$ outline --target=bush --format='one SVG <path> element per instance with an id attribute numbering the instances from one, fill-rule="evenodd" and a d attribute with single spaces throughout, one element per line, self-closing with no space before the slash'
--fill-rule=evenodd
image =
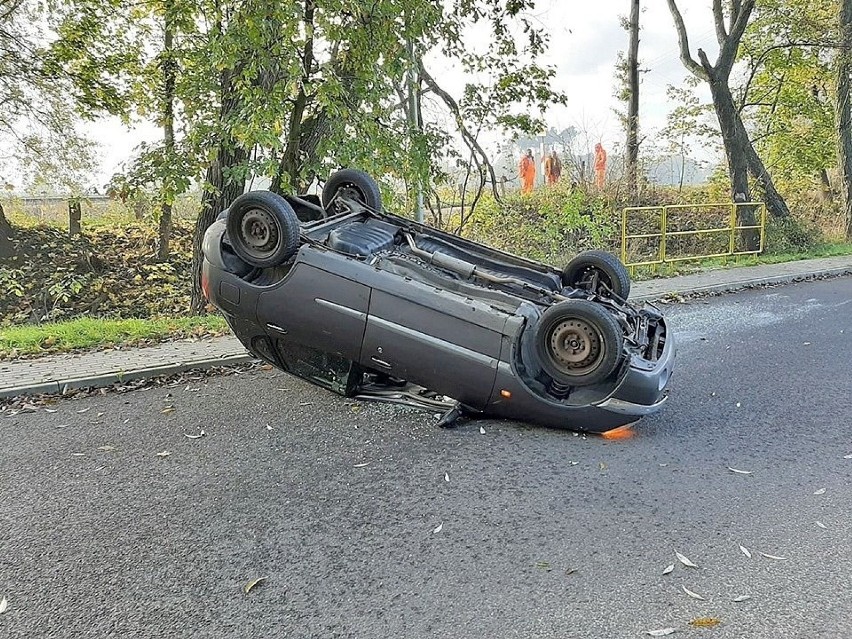
<path id="1" fill-rule="evenodd" d="M 498 204 L 490 197 L 485 197 L 464 232 L 467 237 L 522 256 L 556 265 L 563 265 L 581 250 L 597 248 L 618 252 L 618 214 L 604 197 L 588 194 L 567 184 L 560 184 L 552 187 L 540 188 L 529 195 L 509 194 Z"/>

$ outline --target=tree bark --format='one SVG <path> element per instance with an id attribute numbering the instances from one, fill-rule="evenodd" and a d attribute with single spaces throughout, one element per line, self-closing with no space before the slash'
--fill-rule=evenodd
<path id="1" fill-rule="evenodd" d="M 5 211 L 0 203 L 0 259 L 5 259 L 13 256 L 15 252 L 14 244 L 12 240 L 13 230 L 5 215 Z"/>
<path id="2" fill-rule="evenodd" d="M 244 179 L 231 177 L 229 169 L 245 163 L 248 158 L 248 151 L 240 145 L 226 132 L 219 145 L 216 157 L 211 161 L 206 174 L 206 189 L 202 197 L 201 208 L 194 227 L 192 269 L 193 277 L 191 297 L 191 312 L 195 314 L 203 313 L 207 303 L 201 287 L 201 274 L 203 261 L 202 246 L 205 233 L 221 212 L 227 208 L 244 191 L 245 183 Z M 221 98 L 220 121 L 224 126 L 239 107 L 239 100 L 232 88 L 232 80 L 239 74 L 238 70 L 224 70 L 220 76 L 220 94 Z"/>
<path id="3" fill-rule="evenodd" d="M 836 109 L 836 123 L 838 155 L 841 181 L 840 189 L 845 219 L 846 239 L 852 241 L 852 114 L 851 110 L 852 104 L 850 73 L 852 74 L 852 7 L 852 0 L 840 0 L 839 25 L 841 44 L 837 54 Z"/>
<path id="4" fill-rule="evenodd" d="M 171 21 L 171 3 L 167 3 L 164 18 L 164 47 L 162 67 L 164 85 L 163 106 L 163 121 L 164 149 L 167 163 L 175 156 L 174 109 L 176 65 L 173 53 L 173 29 Z M 171 199 L 174 195 L 168 191 L 163 194 L 160 214 L 158 238 L 158 261 L 163 262 L 168 259 L 171 232 L 172 228 L 172 206 Z"/>
<path id="5" fill-rule="evenodd" d="M 711 63 L 703 50 L 698 50 L 700 63 L 693 58 L 689 46 L 688 36 L 684 22 L 675 0 L 667 0 L 678 36 L 681 61 L 691 73 L 709 84 L 721 130 L 730 175 L 732 197 L 735 202 L 751 201 L 748 178 L 750 173 L 762 188 L 767 209 L 773 216 L 781 218 L 789 217 L 789 210 L 783 198 L 778 192 L 762 161 L 756 152 L 735 103 L 729 84 L 729 79 L 743 35 L 748 25 L 756 0 L 732 0 L 727 23 L 721 0 L 713 0 L 713 13 L 717 38 L 720 48 L 719 55 L 715 63 Z M 740 225 L 754 225 L 754 212 L 748 207 L 740 207 Z M 757 233 L 746 234 L 745 243 L 749 250 L 757 250 Z"/>
<path id="6" fill-rule="evenodd" d="M 626 161 L 628 193 L 631 205 L 636 206 L 639 200 L 638 187 L 638 164 L 639 142 L 638 134 L 639 122 L 639 73 L 638 60 L 640 0 L 631 0 L 631 10 L 629 22 L 629 28 L 630 40 L 628 52 L 628 86 L 629 92 L 627 122 L 627 142 L 626 147 L 627 157 Z"/>

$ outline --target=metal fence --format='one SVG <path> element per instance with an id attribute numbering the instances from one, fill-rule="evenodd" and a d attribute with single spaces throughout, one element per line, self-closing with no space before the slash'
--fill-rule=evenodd
<path id="1" fill-rule="evenodd" d="M 622 215 L 621 236 L 621 260 L 627 267 L 650 266 L 682 261 L 759 254 L 764 250 L 766 223 L 766 209 L 764 203 L 750 202 L 625 208 Z"/>

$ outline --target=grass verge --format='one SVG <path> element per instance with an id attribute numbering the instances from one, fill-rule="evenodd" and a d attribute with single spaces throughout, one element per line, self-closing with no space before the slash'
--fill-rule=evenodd
<path id="1" fill-rule="evenodd" d="M 225 321 L 219 314 L 200 317 L 141 319 L 110 319 L 80 318 L 68 321 L 35 325 L 22 325 L 0 328 L 0 359 L 112 347 L 148 345 L 179 338 L 208 337 L 224 334 L 229 330 Z"/>
<path id="2" fill-rule="evenodd" d="M 719 258 L 678 262 L 657 265 L 656 269 L 651 267 L 635 267 L 631 279 L 637 281 L 678 276 L 711 269 L 744 267 L 765 264 L 774 264 L 829 257 L 852 255 L 852 243 L 831 243 L 817 246 L 809 250 L 800 252 L 766 253 L 759 255 L 750 255 L 727 258 Z"/>

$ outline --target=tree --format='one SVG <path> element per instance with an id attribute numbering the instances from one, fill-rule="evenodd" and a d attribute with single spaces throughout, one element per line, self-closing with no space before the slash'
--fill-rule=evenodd
<path id="1" fill-rule="evenodd" d="M 120 43 L 127 38 L 127 25 L 102 19 L 117 6 L 118 0 L 105 0 L 104 4 L 92 4 L 88 1 L 42 3 L 35 0 L 0 0 L 0 147 L 6 175 L 0 175 L 0 180 L 11 181 L 12 175 L 28 175 L 32 181 L 41 180 L 72 189 L 78 188 L 94 165 L 91 143 L 78 132 L 79 118 L 90 119 L 101 113 L 121 115 L 124 111 L 124 79 L 119 70 L 128 63 L 127 53 Z M 11 226 L 3 215 L 0 219 L 0 257 L 13 251 Z"/>
<path id="2" fill-rule="evenodd" d="M 833 197 L 828 172 L 836 160 L 834 96 L 832 70 L 838 46 L 836 33 L 837 13 L 835 0 L 810 0 L 806 5 L 800 0 L 763 0 L 756 8 L 740 47 L 738 65 L 741 70 L 736 100 L 757 151 L 771 169 L 777 184 L 799 187 L 814 180 L 827 199 Z"/>
<path id="3" fill-rule="evenodd" d="M 762 188 L 768 211 L 776 217 L 789 217 L 789 211 L 784 200 L 777 190 L 762 161 L 755 150 L 734 99 L 730 85 L 731 75 L 741 40 L 747 28 L 756 0 L 731 0 L 727 17 L 722 6 L 722 0 L 713 0 L 712 8 L 716 33 L 720 49 L 716 62 L 712 64 L 703 49 L 698 49 L 699 63 L 694 59 L 690 50 L 687 30 L 675 0 L 667 0 L 678 35 L 681 61 L 689 72 L 708 83 L 722 135 L 734 201 L 751 201 L 749 173 Z M 740 224 L 750 226 L 755 224 L 754 214 L 749 207 L 739 207 Z M 747 234 L 746 239 L 750 249 L 757 248 L 757 235 Z"/>
<path id="4" fill-rule="evenodd" d="M 660 132 L 660 138 L 667 143 L 664 150 L 680 159 L 680 170 L 678 178 L 679 192 L 683 189 L 687 161 L 696 161 L 692 156 L 692 150 L 696 148 L 706 148 L 718 135 L 718 131 L 707 124 L 708 110 L 713 108 L 702 103 L 693 91 L 698 82 L 696 78 L 688 79 L 684 87 L 668 86 L 667 95 L 670 102 L 676 105 L 668 114 L 666 125 Z"/>
<path id="5" fill-rule="evenodd" d="M 639 120 L 639 65 L 638 61 L 640 4 L 639 0 L 631 0 L 631 9 L 628 26 L 629 40 L 627 63 L 628 91 L 628 106 L 626 124 L 627 133 L 626 152 L 626 168 L 628 193 L 631 205 L 636 205 L 639 199 L 638 188 Z"/>
<path id="6" fill-rule="evenodd" d="M 852 0 L 840 0 L 838 23 L 841 40 L 841 47 L 837 56 L 836 73 L 837 144 L 842 182 L 842 198 L 845 216 L 846 239 L 852 240 L 852 97 L 850 93 L 852 79 Z"/>

